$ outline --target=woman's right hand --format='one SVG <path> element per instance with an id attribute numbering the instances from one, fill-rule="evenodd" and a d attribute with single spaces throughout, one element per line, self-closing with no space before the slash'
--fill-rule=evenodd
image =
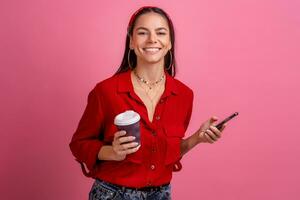
<path id="1" fill-rule="evenodd" d="M 114 139 L 112 143 L 112 148 L 115 155 L 115 159 L 113 160 L 120 161 L 121 161 L 125 159 L 127 154 L 131 154 L 137 151 L 140 147 L 137 142 L 132 142 L 136 139 L 135 138 L 134 136 L 125 136 L 126 134 L 126 132 L 122 130 L 123 131 L 117 131 L 114 135 Z"/>

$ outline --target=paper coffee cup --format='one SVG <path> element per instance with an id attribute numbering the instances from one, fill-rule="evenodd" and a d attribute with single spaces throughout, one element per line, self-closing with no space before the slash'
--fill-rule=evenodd
<path id="1" fill-rule="evenodd" d="M 135 142 L 137 142 L 140 146 L 140 115 L 136 112 L 132 110 L 128 110 L 124 112 L 117 115 L 114 120 L 114 124 L 116 125 L 119 130 L 122 130 L 126 131 L 126 135 L 124 136 L 134 136 L 136 137 L 134 141 Z"/>

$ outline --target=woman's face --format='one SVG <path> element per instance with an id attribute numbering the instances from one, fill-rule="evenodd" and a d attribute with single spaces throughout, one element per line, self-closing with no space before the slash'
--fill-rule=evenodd
<path id="1" fill-rule="evenodd" d="M 159 64 L 164 65 L 164 57 L 172 47 L 170 38 L 170 34 L 168 24 L 166 19 L 157 13 L 149 12 L 138 17 L 134 27 L 132 36 L 130 38 L 130 48 L 134 50 L 137 57 L 137 64 Z"/>

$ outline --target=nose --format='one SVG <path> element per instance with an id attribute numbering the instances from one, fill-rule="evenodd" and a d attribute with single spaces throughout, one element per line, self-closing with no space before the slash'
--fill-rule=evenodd
<path id="1" fill-rule="evenodd" d="M 157 38 L 155 33 L 150 33 L 149 36 L 148 41 L 152 43 L 156 43 L 157 42 Z"/>

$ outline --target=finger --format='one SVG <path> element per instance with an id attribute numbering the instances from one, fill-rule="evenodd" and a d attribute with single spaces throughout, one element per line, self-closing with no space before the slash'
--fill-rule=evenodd
<path id="1" fill-rule="evenodd" d="M 123 144 L 121 145 L 124 150 L 125 150 L 139 146 L 138 145 L 138 143 L 136 142 L 131 142 L 129 143 Z"/>
<path id="2" fill-rule="evenodd" d="M 210 130 L 212 130 L 212 132 L 217 136 L 215 137 L 220 138 L 221 137 L 221 133 L 219 129 L 218 129 L 214 126 L 210 126 Z"/>
<path id="3" fill-rule="evenodd" d="M 126 135 L 126 131 L 122 130 L 121 131 L 117 131 L 114 135 L 114 140 L 122 136 Z"/>
<path id="4" fill-rule="evenodd" d="M 123 147 L 119 145 L 113 145 L 113 151 L 118 155 L 125 155 L 121 153 L 125 150 L 121 148 L 123 148 Z"/>
<path id="5" fill-rule="evenodd" d="M 119 137 L 118 140 L 120 143 L 124 143 L 133 141 L 134 139 L 135 141 L 135 137 L 133 136 L 122 136 L 124 137 Z"/>
<path id="6" fill-rule="evenodd" d="M 125 146 L 125 143 L 124 145 L 118 144 L 120 145 L 115 145 L 114 147 L 114 151 L 119 155 L 126 155 L 126 151 L 131 145 L 126 145 L 129 144 L 128 142 Z M 134 146 L 136 146 L 135 144 Z"/>
<path id="7" fill-rule="evenodd" d="M 210 130 L 208 130 L 210 129 L 206 130 L 206 134 L 209 135 L 210 138 L 214 141 L 216 141 L 218 139 L 216 135 Z"/>
<path id="8" fill-rule="evenodd" d="M 208 143 L 212 143 L 210 144 L 214 143 L 214 140 L 211 139 L 210 136 L 209 137 L 206 133 L 205 136 L 207 144 Z"/>
<path id="9" fill-rule="evenodd" d="M 138 145 L 137 147 L 129 149 L 126 150 L 126 154 L 131 154 L 137 151 L 139 150 L 137 149 L 139 149 L 141 145 Z"/>
<path id="10" fill-rule="evenodd" d="M 206 135 L 205 137 L 205 133 L 206 132 L 202 131 L 198 134 L 198 136 L 203 142 L 207 142 Z"/>
<path id="11" fill-rule="evenodd" d="M 118 154 L 116 155 L 122 156 L 126 155 L 126 150 L 120 150 L 116 152 Z"/>
<path id="12" fill-rule="evenodd" d="M 209 136 L 207 132 L 206 131 L 204 135 L 206 140 L 208 143 L 214 143 L 214 140 Z"/>
<path id="13" fill-rule="evenodd" d="M 205 132 L 203 131 L 199 133 L 198 135 L 199 139 L 200 137 L 202 141 L 206 143 L 212 143 L 215 141 Z"/>

